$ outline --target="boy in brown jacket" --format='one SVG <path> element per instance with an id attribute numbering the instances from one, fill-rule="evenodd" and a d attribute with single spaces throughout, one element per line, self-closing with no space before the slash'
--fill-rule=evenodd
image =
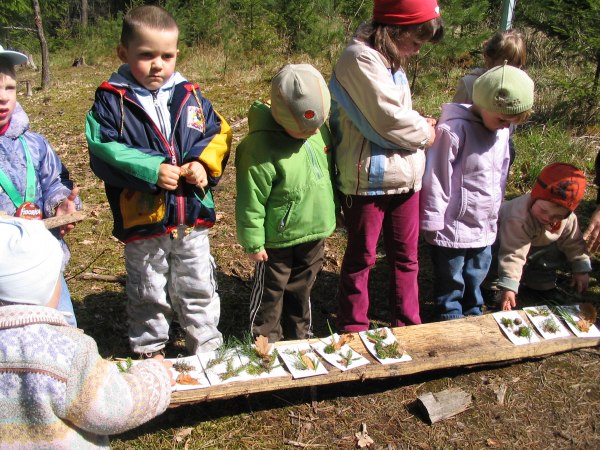
<path id="1" fill-rule="evenodd" d="M 501 305 L 503 310 L 510 310 L 516 307 L 516 296 L 520 282 L 532 289 L 543 291 L 553 289 L 556 285 L 556 270 L 568 264 L 571 270 L 573 288 L 580 294 L 587 290 L 591 268 L 590 258 L 574 211 L 582 200 L 586 186 L 586 180 L 583 172 L 570 164 L 554 163 L 543 168 L 539 175 L 531 192 L 503 203 L 500 210 L 499 225 L 498 278 L 496 285 L 501 289 Z"/>

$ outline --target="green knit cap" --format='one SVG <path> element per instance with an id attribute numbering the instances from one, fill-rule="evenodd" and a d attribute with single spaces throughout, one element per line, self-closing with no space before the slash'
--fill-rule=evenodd
<path id="1" fill-rule="evenodd" d="M 506 64 L 495 67 L 478 77 L 474 84 L 473 91 L 473 103 L 480 108 L 493 112 L 509 115 L 516 115 L 527 111 L 532 108 L 534 100 L 534 83 L 528 75 L 523 71 L 515 67 Z"/>

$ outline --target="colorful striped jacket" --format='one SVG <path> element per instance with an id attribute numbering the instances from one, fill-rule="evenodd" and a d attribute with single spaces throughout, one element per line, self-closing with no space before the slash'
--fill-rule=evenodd
<path id="1" fill-rule="evenodd" d="M 137 92 L 143 89 L 132 80 L 127 69 L 122 68 L 97 89 L 94 103 L 86 119 L 86 137 L 88 142 L 91 168 L 105 183 L 106 194 L 112 210 L 114 222 L 113 235 L 124 242 L 165 234 L 180 225 L 211 227 L 216 218 L 210 189 L 204 190 L 184 182 L 174 191 L 165 191 L 157 186 L 159 167 L 163 162 L 179 166 L 192 161 L 200 161 L 206 168 L 210 188 L 216 185 L 223 172 L 229 156 L 231 144 L 231 130 L 225 119 L 215 112 L 210 102 L 202 96 L 197 85 L 189 83 L 177 73 L 156 93 L 157 98 L 168 106 L 167 116 L 170 120 L 171 136 L 165 136 L 140 103 Z"/>

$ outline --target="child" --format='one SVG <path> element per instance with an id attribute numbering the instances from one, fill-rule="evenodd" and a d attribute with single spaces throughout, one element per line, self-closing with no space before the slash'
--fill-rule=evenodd
<path id="1" fill-rule="evenodd" d="M 570 265 L 572 273 L 572 283 L 577 293 L 581 294 L 587 290 L 589 279 L 588 273 L 592 270 L 590 259 L 577 218 L 574 212 L 582 199 L 586 188 L 585 174 L 571 164 L 555 163 L 543 168 L 538 177 L 531 192 L 503 203 L 500 210 L 499 225 L 498 279 L 497 285 L 501 290 L 501 304 L 503 310 L 510 310 L 516 307 L 516 296 L 520 282 L 535 290 L 549 290 L 556 287 L 556 270 Z"/>
<path id="2" fill-rule="evenodd" d="M 163 350 L 168 340 L 169 327 L 175 311 L 186 336 L 186 347 L 191 354 L 214 349 L 222 343 L 222 337 L 217 328 L 220 311 L 220 299 L 216 289 L 215 264 L 209 250 L 208 229 L 216 220 L 211 190 L 217 183 L 225 167 L 231 146 L 231 129 L 225 120 L 213 110 L 211 103 L 200 95 L 198 86 L 187 82 L 175 69 L 178 48 L 178 27 L 172 16 L 162 7 L 148 5 L 131 9 L 124 18 L 121 39 L 116 51 L 123 64 L 112 77 L 98 88 L 94 104 L 87 117 L 86 130 L 92 171 L 103 180 L 114 219 L 113 235 L 125 243 L 130 347 L 135 353 L 152 355 Z"/>
<path id="3" fill-rule="evenodd" d="M 376 259 L 376 244 L 382 228 L 387 259 L 391 268 L 389 298 L 392 327 L 421 323 L 417 280 L 418 268 L 417 250 L 419 226 L 418 208 L 422 177 L 425 164 L 425 149 L 432 145 L 435 137 L 435 120 L 427 119 L 412 109 L 411 95 L 407 78 L 401 64 L 410 56 L 418 53 L 421 46 L 427 42 L 437 43 L 443 36 L 443 26 L 437 2 L 433 0 L 409 0 L 405 1 L 375 0 L 373 16 L 370 22 L 360 26 L 336 64 L 330 84 L 333 99 L 330 126 L 334 137 L 337 186 L 342 194 L 342 207 L 348 233 L 348 242 L 341 269 L 338 296 L 337 326 L 341 332 L 357 332 L 369 329 L 368 311 L 369 307 L 368 278 Z"/>
<path id="4" fill-rule="evenodd" d="M 491 246 L 496 239 L 498 213 L 504 194 L 509 162 L 509 125 L 521 123 L 530 115 L 534 97 L 534 84 L 524 71 L 504 64 L 494 68 L 477 79 L 474 85 L 473 105 L 451 103 L 442 105 L 442 112 L 436 130 L 436 140 L 428 152 L 421 201 L 421 226 L 425 239 L 430 245 L 434 277 L 434 296 L 440 319 L 446 320 L 482 314 L 483 300 L 480 287 L 489 269 L 491 261 Z"/>
<path id="5" fill-rule="evenodd" d="M 238 240 L 256 266 L 250 305 L 251 331 L 253 335 L 264 335 L 273 343 L 282 339 L 302 339 L 311 337 L 311 311 L 310 294 L 324 257 L 324 241 L 336 228 L 334 197 L 330 174 L 331 138 L 325 122 L 330 110 L 330 94 L 322 75 L 309 64 L 285 65 L 274 77 L 271 84 L 271 106 L 256 101 L 249 110 L 249 133 L 236 149 L 236 219 Z"/>
<path id="6" fill-rule="evenodd" d="M 27 57 L 22 53 L 5 50 L 0 45 L 0 212 L 9 215 L 35 219 L 39 219 L 68 214 L 81 209 L 81 202 L 78 196 L 78 189 L 69 178 L 69 174 L 57 155 L 44 137 L 29 130 L 29 118 L 16 100 L 17 87 L 15 66 L 27 62 Z M 77 326 L 70 295 L 63 275 L 61 275 L 62 292 L 58 308 L 65 316 L 70 325 Z M 63 266 L 68 262 L 70 255 L 67 245 L 62 238 L 68 232 L 75 227 L 71 224 L 62 227 L 55 232 L 64 251 Z"/>
<path id="7" fill-rule="evenodd" d="M 483 43 L 483 52 L 485 68 L 474 68 L 471 72 L 460 79 L 452 102 L 455 103 L 473 104 L 473 85 L 476 79 L 488 70 L 497 66 L 503 65 L 505 61 L 508 65 L 520 68 L 524 66 L 526 62 L 526 47 L 521 33 L 513 30 L 502 32 L 498 32 Z"/>
<path id="8" fill-rule="evenodd" d="M 0 223 L 0 343 L 0 447 L 26 449 L 51 448 L 55 449 L 108 448 L 108 435 L 120 433 L 137 426 L 162 413 L 168 406 L 171 396 L 171 380 L 163 362 L 155 360 L 142 361 L 134 366 L 126 373 L 120 373 L 116 365 L 100 357 L 94 340 L 68 325 L 63 316 L 55 310 L 60 293 L 63 252 L 58 242 L 45 228 L 41 221 L 2 217 Z"/>

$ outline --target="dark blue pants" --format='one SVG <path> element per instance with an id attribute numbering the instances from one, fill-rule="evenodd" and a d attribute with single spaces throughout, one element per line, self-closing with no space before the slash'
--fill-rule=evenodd
<path id="1" fill-rule="evenodd" d="M 438 307 L 439 316 L 441 320 L 447 320 L 459 318 L 470 315 L 482 315 L 483 298 L 480 287 L 487 274 L 490 267 L 492 255 L 491 246 L 465 249 L 448 248 L 430 245 L 434 277 L 434 298 Z"/>

